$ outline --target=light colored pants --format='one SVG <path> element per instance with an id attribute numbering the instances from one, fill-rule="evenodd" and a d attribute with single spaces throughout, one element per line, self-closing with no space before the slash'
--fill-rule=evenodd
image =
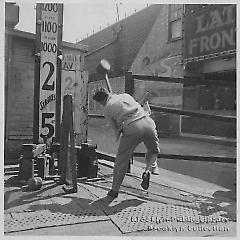
<path id="1" fill-rule="evenodd" d="M 146 145 L 147 151 L 145 158 L 146 162 L 146 166 L 145 171 L 150 171 L 151 167 L 156 162 L 158 153 L 160 152 L 159 147 L 159 142 L 157 134 L 155 122 L 149 117 L 147 116 L 135 121 L 126 126 L 123 130 L 123 133 L 121 137 L 116 158 L 115 161 L 113 173 L 114 174 L 113 178 L 112 189 L 114 191 L 118 191 L 123 181 L 125 175 L 128 169 L 128 165 L 134 151 L 137 145 L 142 142 Z"/>

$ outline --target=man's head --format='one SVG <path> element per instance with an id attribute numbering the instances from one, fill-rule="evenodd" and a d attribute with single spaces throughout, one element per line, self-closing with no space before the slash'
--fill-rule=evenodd
<path id="1" fill-rule="evenodd" d="M 105 88 L 98 88 L 100 89 L 96 89 L 93 95 L 93 100 L 94 100 L 98 102 L 102 105 L 105 105 L 108 98 L 110 94 Z"/>

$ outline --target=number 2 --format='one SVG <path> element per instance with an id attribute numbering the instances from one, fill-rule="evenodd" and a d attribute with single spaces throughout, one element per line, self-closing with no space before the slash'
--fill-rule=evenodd
<path id="1" fill-rule="evenodd" d="M 66 83 L 67 81 L 67 84 L 65 88 L 64 93 L 65 94 L 69 91 L 71 91 L 73 87 L 73 80 L 69 75 L 65 80 Z"/>
<path id="2" fill-rule="evenodd" d="M 44 62 L 43 67 L 47 64 L 49 65 L 50 69 L 47 77 L 42 87 L 43 90 L 54 90 L 54 83 L 53 81 L 52 85 L 48 85 L 48 82 L 52 76 L 54 72 L 54 66 L 52 62 Z"/>

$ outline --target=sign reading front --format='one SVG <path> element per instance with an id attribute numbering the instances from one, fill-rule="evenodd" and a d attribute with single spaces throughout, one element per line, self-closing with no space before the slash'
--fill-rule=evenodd
<path id="1" fill-rule="evenodd" d="M 184 57 L 185 59 L 198 57 L 227 51 L 236 49 L 236 5 L 232 4 L 213 4 L 202 9 L 186 15 L 184 21 Z"/>
<path id="2" fill-rule="evenodd" d="M 60 4 L 54 3 L 43 3 L 36 6 L 41 9 L 40 13 L 41 17 L 40 36 L 40 62 L 39 66 L 40 70 L 40 76 L 39 83 L 40 81 L 39 106 L 39 138 L 39 142 L 49 141 L 55 136 L 55 132 L 56 126 L 55 127 L 56 117 L 56 96 L 57 74 L 57 67 L 58 69 L 57 61 L 59 37 L 62 35 L 58 33 L 63 30 L 60 26 L 62 21 L 59 22 L 59 16 L 61 9 Z"/>

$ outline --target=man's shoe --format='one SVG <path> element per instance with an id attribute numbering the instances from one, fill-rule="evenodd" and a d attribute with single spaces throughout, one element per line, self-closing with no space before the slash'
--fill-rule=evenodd
<path id="1" fill-rule="evenodd" d="M 154 167 L 151 168 L 151 173 L 155 175 L 159 175 L 160 174 L 158 166 Z"/>
<path id="2" fill-rule="evenodd" d="M 118 192 L 116 191 L 110 190 L 107 195 L 108 196 L 110 196 L 112 198 L 117 198 L 118 196 Z"/>
<path id="3" fill-rule="evenodd" d="M 144 190 L 147 190 L 149 187 L 150 173 L 148 172 L 144 172 L 142 176 L 142 180 L 143 178 L 141 185 Z"/>

